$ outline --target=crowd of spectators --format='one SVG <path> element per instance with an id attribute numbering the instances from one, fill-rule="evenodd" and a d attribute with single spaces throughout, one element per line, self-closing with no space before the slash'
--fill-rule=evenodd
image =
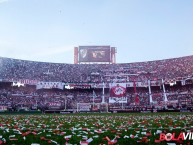
<path id="1" fill-rule="evenodd" d="M 140 80 L 139 81 L 147 79 L 155 80 L 160 79 L 174 79 L 192 77 L 193 75 L 193 55 L 184 57 L 169 59 L 155 61 L 139 62 L 134 63 L 112 64 L 76 64 L 54 63 L 40 62 L 32 61 L 28 61 L 8 58 L 0 57 L 0 79 L 28 79 L 40 81 L 59 82 L 71 82 L 75 83 L 102 82 L 102 81 L 107 82 L 126 82 L 131 81 L 133 74 L 137 74 L 139 75 L 136 79 Z"/>
<path id="2" fill-rule="evenodd" d="M 0 83 L 0 106 L 7 106 L 12 110 L 17 111 L 22 108 L 26 108 L 29 110 L 38 109 L 43 110 L 47 110 L 52 109 L 50 110 L 57 109 L 62 109 L 60 110 L 67 109 L 76 109 L 77 107 L 77 103 L 89 103 L 93 102 L 93 91 L 89 89 L 74 89 L 70 90 L 66 89 L 65 90 L 55 89 L 44 89 L 36 90 L 36 86 L 27 86 L 23 87 L 23 86 L 19 87 L 15 86 L 9 86 L 8 84 Z M 95 90 L 94 102 L 97 103 L 101 103 L 101 90 Z M 107 97 L 106 100 L 107 102 Z"/>
<path id="3" fill-rule="evenodd" d="M 93 103 L 93 89 L 71 89 L 73 90 L 44 89 L 36 90 L 35 86 L 21 87 L 12 87 L 4 84 L 3 80 L 13 80 L 24 79 L 50 82 L 83 83 L 98 83 L 103 82 L 107 83 L 116 82 L 131 82 L 134 78 L 136 81 L 157 80 L 163 79 L 166 80 L 193 77 L 193 56 L 188 56 L 184 57 L 163 60 L 133 63 L 115 64 L 75 64 L 53 63 L 20 60 L 0 57 L 0 80 L 2 85 L 0 87 L 0 105 L 5 105 L 9 107 L 13 110 L 17 110 L 22 107 L 30 109 L 37 108 L 44 110 L 54 107 L 51 103 L 55 102 L 56 108 L 61 109 L 76 109 L 78 103 Z M 192 104 L 193 100 L 193 95 L 192 84 L 190 85 L 175 85 L 178 87 L 166 87 L 166 95 L 169 102 L 174 102 L 180 104 Z M 135 100 L 137 95 L 139 97 L 139 106 L 145 106 L 150 105 L 149 93 L 148 88 L 142 87 L 137 87 L 137 94 L 134 91 L 132 86 L 131 88 L 127 88 L 127 103 L 121 106 L 122 107 L 136 106 Z M 163 105 L 164 99 L 164 93 L 160 86 L 152 88 L 152 99 L 154 104 L 159 105 Z M 94 99 L 94 103 L 101 103 L 102 89 L 95 89 L 96 95 Z M 106 89 L 105 96 L 105 101 L 108 102 L 109 90 Z M 111 104 L 111 106 L 120 106 L 119 104 Z"/>
<path id="4" fill-rule="evenodd" d="M 44 89 L 36 90 L 35 86 L 16 87 L 0 84 L 0 106 L 8 106 L 11 110 L 18 111 L 19 109 L 26 108 L 29 110 L 38 109 L 43 110 L 41 111 L 52 109 L 72 109 L 77 110 L 77 103 L 88 103 L 93 104 L 93 97 L 94 97 L 94 103 L 101 103 L 102 99 L 102 89 L 94 89 L 94 96 L 93 95 L 93 89 L 73 89 L 69 90 L 67 89 L 63 90 L 57 89 Z M 164 106 L 164 92 L 158 87 L 152 87 L 152 94 L 153 104 L 150 104 L 148 89 L 143 87 L 141 88 L 137 88 L 137 93 L 134 93 L 133 88 L 127 88 L 126 95 L 127 99 L 127 103 L 122 103 L 124 104 L 119 103 L 109 104 L 110 106 L 117 107 L 126 108 L 139 106 L 137 107 L 152 106 L 152 105 L 159 106 Z M 193 85 L 180 86 L 170 87 L 166 87 L 166 93 L 169 104 L 165 105 L 174 105 L 172 106 L 181 105 L 187 105 L 192 106 L 193 100 Z M 105 89 L 105 102 L 109 103 L 110 92 L 109 94 L 109 89 Z M 139 104 L 136 104 L 136 95 L 139 99 Z"/>

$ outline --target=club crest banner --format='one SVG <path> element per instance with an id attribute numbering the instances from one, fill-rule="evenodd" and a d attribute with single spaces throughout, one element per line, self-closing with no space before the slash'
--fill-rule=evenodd
<path id="1" fill-rule="evenodd" d="M 111 84 L 110 88 L 111 86 L 110 95 L 112 97 L 122 97 L 126 95 L 126 83 L 115 83 Z"/>
<path id="2" fill-rule="evenodd" d="M 110 92 L 109 103 L 127 103 L 126 90 L 126 83 L 114 83 L 110 85 Z"/>

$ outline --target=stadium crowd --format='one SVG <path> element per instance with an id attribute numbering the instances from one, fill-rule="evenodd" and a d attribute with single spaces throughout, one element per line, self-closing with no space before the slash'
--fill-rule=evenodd
<path id="1" fill-rule="evenodd" d="M 36 86 L 14 87 L 9 85 L 4 82 L 11 80 L 25 79 L 49 82 L 82 83 L 98 83 L 103 82 L 107 83 L 116 82 L 130 82 L 134 80 L 143 82 L 149 80 L 158 80 L 162 79 L 167 80 L 180 80 L 192 77 L 193 75 L 193 56 L 189 56 L 185 57 L 162 60 L 135 63 L 115 64 L 76 64 L 50 63 L 30 61 L 20 60 L 0 57 L 0 79 L 1 83 L 0 88 L 0 105 L 7 105 L 12 110 L 17 110 L 22 108 L 33 109 L 39 109 L 44 110 L 52 108 L 55 109 L 76 109 L 78 103 L 93 103 L 93 89 L 74 89 L 70 90 L 66 89 L 62 90 L 56 89 L 44 89 L 36 90 Z M 133 106 L 150 106 L 154 105 L 163 106 L 164 100 L 164 93 L 161 85 L 156 87 L 152 87 L 152 99 L 155 104 L 150 104 L 148 88 L 146 87 L 137 87 L 137 95 L 134 91 L 132 87 L 128 88 L 126 93 L 127 103 L 121 106 L 122 107 L 127 108 Z M 169 102 L 179 106 L 183 104 L 192 105 L 193 101 L 193 89 L 192 85 L 178 85 L 172 86 L 166 86 L 166 94 Z M 94 99 L 94 103 L 100 103 L 101 101 L 102 89 L 95 89 L 96 95 Z M 105 101 L 108 102 L 109 93 L 109 89 L 105 88 Z M 139 99 L 139 104 L 136 104 L 136 94 Z M 110 106 L 120 106 L 120 104 L 110 104 Z"/>
<path id="2" fill-rule="evenodd" d="M 35 86 L 15 87 L 17 86 L 11 87 L 2 85 L 1 82 L 0 89 L 0 106 L 7 106 L 13 111 L 17 111 L 24 108 L 28 110 L 39 109 L 43 111 L 51 109 L 77 109 L 77 103 L 93 103 L 93 96 L 94 98 L 94 103 L 99 103 L 103 100 L 101 99 L 102 93 L 102 89 L 95 89 L 95 95 L 94 97 L 92 89 L 74 89 L 70 90 L 64 89 L 66 90 L 52 89 L 44 89 L 36 90 Z M 119 103 L 109 104 L 109 106 L 114 106 L 122 108 L 124 104 L 124 108 L 132 107 L 135 108 L 136 106 L 141 108 L 149 106 L 151 107 L 154 106 L 162 107 L 165 106 L 163 96 L 163 91 L 158 87 L 152 87 L 152 97 L 154 104 L 150 104 L 149 99 L 149 94 L 147 88 L 137 88 L 137 95 L 139 98 L 139 104 L 135 104 L 136 94 L 131 88 L 127 88 L 126 96 L 127 98 L 127 103 L 121 104 Z M 173 88 L 167 87 L 166 92 L 169 104 L 165 105 L 180 106 L 185 105 L 189 106 L 193 105 L 193 84 L 185 86 L 177 86 Z M 107 88 L 105 91 L 105 102 L 108 102 L 109 96 L 109 91 Z"/>
<path id="3" fill-rule="evenodd" d="M 74 82 L 78 83 L 87 82 L 99 82 L 103 81 L 108 82 L 127 82 L 133 80 L 133 74 L 140 75 L 136 78 L 140 81 L 147 79 L 155 80 L 160 79 L 170 80 L 174 79 L 175 80 L 189 77 L 193 75 L 193 56 L 186 56 L 188 57 L 175 58 L 155 61 L 141 62 L 134 63 L 114 64 L 108 65 L 110 64 L 74 64 L 52 63 L 29 61 L 14 59 L 0 57 L 0 68 L 1 66 L 0 75 L 0 79 L 28 79 L 41 81 L 64 82 Z"/>

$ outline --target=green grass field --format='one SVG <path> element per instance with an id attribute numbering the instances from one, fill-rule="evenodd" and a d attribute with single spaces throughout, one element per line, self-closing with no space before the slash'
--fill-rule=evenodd
<path id="1" fill-rule="evenodd" d="M 58 144 L 62 145 L 67 144 L 79 145 L 81 141 L 91 141 L 88 145 L 97 145 L 101 144 L 112 145 L 137 145 L 148 144 L 153 145 L 173 143 L 180 144 L 189 144 L 193 143 L 193 140 L 183 141 L 170 141 L 168 142 L 159 140 L 160 136 L 160 132 L 167 134 L 168 133 L 176 133 L 176 137 L 182 132 L 189 132 L 193 131 L 193 114 L 189 113 L 165 113 L 125 114 L 99 114 L 82 113 L 78 114 L 69 114 L 59 115 L 61 114 L 41 115 L 0 115 L 0 144 L 30 145 L 34 143 L 45 145 L 49 144 L 52 145 Z"/>

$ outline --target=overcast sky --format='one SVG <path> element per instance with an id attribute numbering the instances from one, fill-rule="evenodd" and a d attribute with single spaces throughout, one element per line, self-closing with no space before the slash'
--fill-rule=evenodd
<path id="1" fill-rule="evenodd" d="M 0 56 L 39 61 L 67 63 L 73 63 L 73 50 L 75 46 L 86 45 L 109 45 L 117 47 L 117 62 L 120 63 L 146 61 L 177 57 L 189 55 L 193 55 L 193 0 L 0 0 Z"/>

